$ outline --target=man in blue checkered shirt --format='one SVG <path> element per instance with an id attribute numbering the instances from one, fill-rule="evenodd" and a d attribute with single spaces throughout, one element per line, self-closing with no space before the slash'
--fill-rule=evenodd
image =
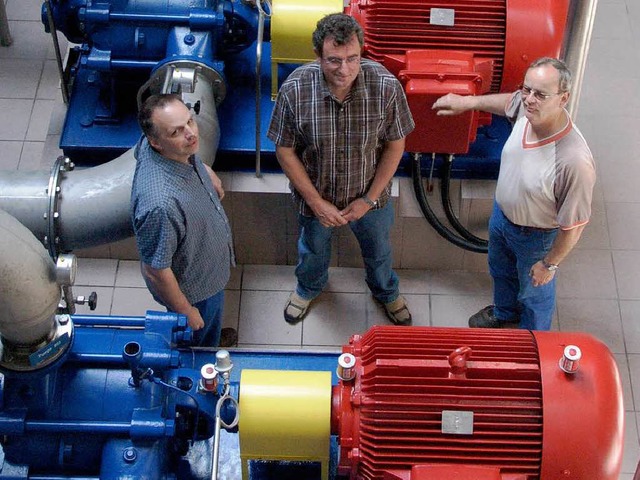
<path id="1" fill-rule="evenodd" d="M 131 204 L 132 220 L 141 262 L 142 275 L 153 297 L 170 311 L 186 315 L 189 325 L 194 331 L 194 344 L 200 346 L 231 346 L 237 342 L 237 335 L 234 329 L 221 329 L 225 287 L 230 275 L 230 265 L 234 263 L 234 258 L 230 225 L 221 203 L 224 193 L 220 178 L 196 156 L 199 146 L 198 127 L 193 115 L 177 95 L 151 95 L 141 107 L 138 118 L 143 134 L 135 149 L 137 163 L 132 187 Z"/>

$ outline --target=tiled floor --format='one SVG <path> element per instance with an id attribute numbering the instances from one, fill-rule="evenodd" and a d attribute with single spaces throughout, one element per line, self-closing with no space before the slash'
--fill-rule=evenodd
<path id="1" fill-rule="evenodd" d="M 577 120 L 596 157 L 599 177 L 592 221 L 578 248 L 563 265 L 559 276 L 557 320 L 554 327 L 560 330 L 582 330 L 597 336 L 609 346 L 617 359 L 624 387 L 626 418 L 625 453 L 621 480 L 630 480 L 640 457 L 639 431 L 640 415 L 640 264 L 640 191 L 637 186 L 640 164 L 634 156 L 640 149 L 640 98 L 636 93 L 640 80 L 640 54 L 636 47 L 640 41 L 640 4 L 634 0 L 600 0 Z M 225 324 L 238 328 L 241 345 L 286 348 L 334 348 L 346 342 L 351 334 L 363 331 L 373 325 L 386 323 L 383 313 L 368 295 L 360 269 L 332 268 L 329 288 L 315 303 L 307 319 L 299 325 L 289 326 L 282 319 L 282 306 L 294 284 L 293 267 L 244 265 L 236 268 L 227 290 Z M 60 112 L 54 108 L 60 101 L 56 65 L 50 38 L 44 31 L 39 19 L 40 0 L 7 0 L 7 8 L 14 44 L 0 51 L 0 169 L 19 170 L 49 168 L 56 151 L 56 131 L 48 128 L 50 116 L 54 115 L 53 125 L 59 125 Z M 400 270 L 401 287 L 411 307 L 417 325 L 464 326 L 469 315 L 489 302 L 491 291 L 488 275 L 450 271 Z M 75 292 L 82 295 L 94 289 L 100 297 L 96 313 L 118 315 L 143 315 L 147 308 L 156 308 L 141 279 L 138 262 L 103 259 L 81 259 Z"/>

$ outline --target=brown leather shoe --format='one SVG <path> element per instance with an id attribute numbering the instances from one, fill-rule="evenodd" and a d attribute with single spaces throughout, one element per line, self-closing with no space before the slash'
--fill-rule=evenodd
<path id="1" fill-rule="evenodd" d="M 383 305 L 387 318 L 395 325 L 407 326 L 412 324 L 412 317 L 405 300 L 403 296 L 398 296 L 394 301 L 384 304 Z"/>

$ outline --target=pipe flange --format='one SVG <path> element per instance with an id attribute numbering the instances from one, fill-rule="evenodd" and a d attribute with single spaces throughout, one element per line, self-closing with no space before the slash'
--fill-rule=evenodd
<path id="1" fill-rule="evenodd" d="M 68 157 L 63 156 L 59 156 L 54 163 L 50 174 L 48 186 L 46 192 L 48 196 L 48 210 L 45 214 L 45 220 L 47 221 L 46 234 L 43 242 L 54 262 L 59 254 L 59 236 L 57 231 L 57 227 L 59 214 L 58 207 L 61 188 L 60 190 L 61 173 L 73 170 L 75 166 Z"/>
<path id="2" fill-rule="evenodd" d="M 40 341 L 30 345 L 18 345 L 7 342 L 3 338 L 0 344 L 0 367 L 9 370 L 23 372 L 33 371 L 41 369 L 50 365 L 55 362 L 67 352 L 72 342 L 73 328 L 73 324 L 70 315 L 64 314 L 60 315 L 55 315 L 55 323 L 49 335 Z"/>

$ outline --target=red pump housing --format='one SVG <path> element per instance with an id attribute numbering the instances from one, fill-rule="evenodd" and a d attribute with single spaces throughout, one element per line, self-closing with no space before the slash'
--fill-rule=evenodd
<path id="1" fill-rule="evenodd" d="M 364 55 L 382 63 L 403 82 L 411 110 L 418 123 L 415 130 L 407 137 L 406 150 L 410 152 L 467 153 L 475 137 L 478 126 L 488 122 L 488 117 L 472 113 L 457 119 L 437 117 L 431 107 L 438 97 L 449 92 L 478 95 L 485 93 L 512 92 L 518 88 L 530 63 L 539 57 L 548 56 L 560 58 L 567 31 L 570 4 L 569 0 L 444 0 L 352 0 L 344 12 L 351 15 L 362 25 L 365 36 Z"/>
<path id="2" fill-rule="evenodd" d="M 624 412 L 621 383 L 614 358 L 606 346 L 589 334 L 511 330 L 488 330 L 447 328 L 378 326 L 363 335 L 355 335 L 342 350 L 355 356 L 355 379 L 340 382 L 333 390 L 332 433 L 338 435 L 341 450 L 338 473 L 352 479 L 401 480 L 485 480 L 583 479 L 618 480 L 622 459 Z M 566 362 L 565 347 L 583 352 L 581 360 Z"/>

